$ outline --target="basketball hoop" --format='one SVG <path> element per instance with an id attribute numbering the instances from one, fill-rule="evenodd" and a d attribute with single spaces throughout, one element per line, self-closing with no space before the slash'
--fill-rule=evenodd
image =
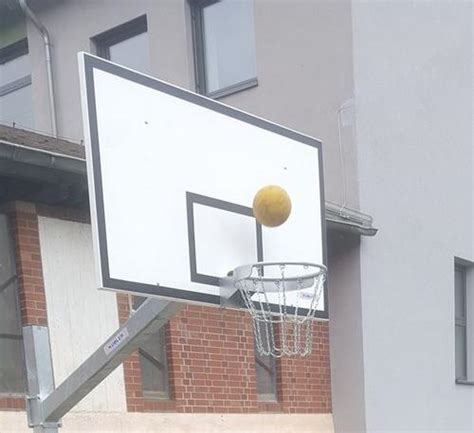
<path id="1" fill-rule="evenodd" d="M 326 266 L 301 262 L 286 263 L 280 262 L 262 262 L 236 268 L 231 275 L 234 287 L 239 290 L 252 319 L 257 349 L 261 355 L 272 356 L 278 358 L 284 356 L 307 356 L 312 352 L 313 332 L 313 322 L 323 290 L 326 274 Z"/>

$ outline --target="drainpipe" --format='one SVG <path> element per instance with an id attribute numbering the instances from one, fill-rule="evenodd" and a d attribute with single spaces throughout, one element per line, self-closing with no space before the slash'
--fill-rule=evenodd
<path id="1" fill-rule="evenodd" d="M 19 0 L 19 3 L 26 16 L 31 20 L 43 38 L 45 53 L 48 87 L 50 110 L 52 135 L 57 138 L 56 112 L 54 89 L 53 85 L 52 66 L 51 46 L 50 37 L 48 31 L 27 4 L 27 0 Z"/>

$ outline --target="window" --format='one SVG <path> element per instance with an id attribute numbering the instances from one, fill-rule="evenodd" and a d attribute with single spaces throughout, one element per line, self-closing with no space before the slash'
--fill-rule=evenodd
<path id="1" fill-rule="evenodd" d="M 146 16 L 141 16 L 93 38 L 96 46 L 97 54 L 101 57 L 108 59 L 114 62 L 138 71 L 149 74 L 151 74 L 149 58 L 149 46 Z"/>
<path id="2" fill-rule="evenodd" d="M 25 127 L 30 128 L 34 127 L 31 79 L 27 39 L 23 39 L 15 43 L 0 49 L 0 122 L 4 124 L 15 124 Z"/>
<path id="3" fill-rule="evenodd" d="M 170 398 L 169 385 L 169 380 L 166 344 L 166 334 L 165 327 L 162 327 L 157 333 L 150 337 L 148 341 L 139 348 L 140 363 L 143 394 L 145 398 L 154 399 L 166 400 Z M 134 297 L 134 310 L 138 309 L 141 304 L 147 299 L 143 297 Z"/>
<path id="4" fill-rule="evenodd" d="M 166 344 L 165 327 L 163 327 L 153 336 L 139 349 L 143 394 L 145 398 L 158 399 L 169 399 L 169 382 L 167 361 Z"/>
<path id="5" fill-rule="evenodd" d="M 23 353 L 23 346 L 16 279 L 15 275 L 14 254 L 6 216 L 0 213 L 0 395 L 8 395 L 23 394 L 25 390 L 24 360 Z"/>
<path id="6" fill-rule="evenodd" d="M 197 91 L 208 96 L 218 98 L 257 85 L 253 0 L 199 0 L 195 0 L 191 2 L 193 19 Z"/>
<path id="7" fill-rule="evenodd" d="M 268 356 L 259 354 L 257 348 L 255 348 L 256 375 L 257 397 L 259 401 L 270 401 L 277 402 L 276 383 L 276 365 L 275 358 L 269 355 Z M 262 336 L 266 335 L 262 329 L 261 334 Z M 263 342 L 265 347 L 266 342 Z"/>
<path id="8" fill-rule="evenodd" d="M 466 267 L 456 263 L 455 268 L 455 357 L 456 379 L 461 380 L 467 380 L 467 326 L 467 276 Z"/>

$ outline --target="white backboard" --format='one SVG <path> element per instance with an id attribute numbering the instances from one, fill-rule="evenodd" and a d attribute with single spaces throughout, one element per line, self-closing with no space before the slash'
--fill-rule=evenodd
<path id="1" fill-rule="evenodd" d="M 322 264 L 326 263 L 321 143 L 314 139 L 174 86 L 82 52 L 79 57 L 92 222 L 100 288 L 150 296 L 155 295 L 178 300 L 220 305 L 219 279 L 238 266 L 259 261 L 302 261 Z M 281 185 L 289 194 L 292 201 L 292 212 L 286 223 L 276 228 L 261 227 L 253 217 L 251 208 L 254 195 L 262 187 L 269 184 Z M 320 317 L 327 317 L 327 293 L 320 304 Z"/>

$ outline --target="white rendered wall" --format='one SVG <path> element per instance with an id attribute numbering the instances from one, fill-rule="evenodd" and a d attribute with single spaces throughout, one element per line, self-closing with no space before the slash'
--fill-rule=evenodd
<path id="1" fill-rule="evenodd" d="M 39 228 L 48 317 L 54 372 L 56 386 L 100 346 L 119 326 L 116 298 L 115 294 L 97 290 L 95 286 L 91 231 L 89 225 L 70 221 L 39 217 Z M 126 406 L 123 370 L 120 366 L 88 396 L 76 406 L 75 411 L 126 411 Z"/>
<path id="2" fill-rule="evenodd" d="M 377 237 L 361 239 L 361 314 L 363 321 L 363 350 L 366 424 L 368 432 L 473 432 L 474 387 L 455 385 L 454 339 L 454 256 L 474 261 L 473 242 L 473 181 L 472 100 L 473 96 L 472 43 L 472 1 L 353 1 L 353 31 L 357 143 L 359 163 L 361 208 L 373 216 L 379 229 Z"/>

